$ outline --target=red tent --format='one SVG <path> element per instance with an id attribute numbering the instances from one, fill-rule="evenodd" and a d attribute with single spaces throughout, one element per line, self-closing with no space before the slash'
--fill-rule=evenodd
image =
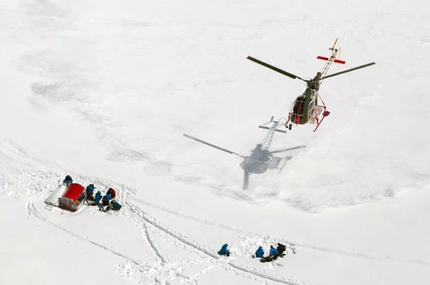
<path id="1" fill-rule="evenodd" d="M 72 183 L 67 189 L 61 198 L 59 198 L 59 207 L 63 209 L 71 211 L 75 211 L 77 210 L 80 203 L 84 197 L 84 193 L 83 193 L 85 188 L 81 185 L 76 183 Z"/>

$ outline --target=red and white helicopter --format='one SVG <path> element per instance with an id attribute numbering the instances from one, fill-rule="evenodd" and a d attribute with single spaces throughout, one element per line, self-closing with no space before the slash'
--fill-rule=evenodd
<path id="1" fill-rule="evenodd" d="M 322 71 L 317 73 L 317 74 L 313 79 L 307 80 L 269 64 L 249 56 L 246 58 L 293 79 L 299 79 L 307 83 L 307 87 L 303 94 L 298 96 L 294 102 L 288 116 L 288 121 L 283 125 L 291 130 L 293 124 L 302 125 L 309 123 L 316 124 L 314 131 L 315 132 L 323 121 L 330 113 L 327 109 L 325 104 L 318 92 L 320 85 L 324 79 L 336 76 L 345 73 L 373 65 L 376 63 L 374 62 L 369 63 L 357 67 L 332 74 L 326 75 L 332 63 L 345 64 L 345 61 L 338 59 L 341 49 L 335 48 L 338 39 L 336 39 L 332 47 L 328 49 L 332 52 L 330 57 L 317 56 L 318 59 L 327 61 Z"/>

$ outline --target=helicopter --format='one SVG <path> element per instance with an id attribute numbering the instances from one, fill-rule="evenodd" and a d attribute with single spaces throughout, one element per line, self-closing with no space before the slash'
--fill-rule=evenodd
<path id="1" fill-rule="evenodd" d="M 340 54 L 341 48 L 338 49 L 335 47 L 338 39 L 336 39 L 332 47 L 329 48 L 331 55 L 331 57 L 317 56 L 317 59 L 328 61 L 327 62 L 320 73 L 319 71 L 313 79 L 307 80 L 288 72 L 250 56 L 247 57 L 247 59 L 273 70 L 293 79 L 299 79 L 303 81 L 307 84 L 307 87 L 303 94 L 298 96 L 293 103 L 288 116 L 288 119 L 284 126 L 291 130 L 293 124 L 300 125 L 311 123 L 316 125 L 314 132 L 316 131 L 322 122 L 330 113 L 327 109 L 325 104 L 318 92 L 320 86 L 323 80 L 332 77 L 359 69 L 376 64 L 373 62 L 339 72 L 330 75 L 326 75 L 330 67 L 334 63 L 344 64 L 347 63 L 343 60 L 338 59 Z"/>
<path id="2" fill-rule="evenodd" d="M 249 156 L 245 156 L 229 150 L 207 142 L 186 134 L 183 134 L 183 136 L 225 152 L 236 155 L 244 159 L 240 164 L 240 165 L 244 172 L 243 189 L 246 190 L 249 185 L 249 174 L 260 174 L 265 172 L 269 169 L 279 169 L 278 173 L 280 172 L 288 160 L 292 158 L 290 155 L 283 158 L 274 156 L 273 154 L 306 147 L 304 146 L 299 146 L 273 151 L 269 150 L 275 132 L 285 133 L 288 131 L 277 128 L 281 119 L 277 121 L 274 121 L 272 116 L 269 122 L 258 127 L 260 128 L 269 130 L 261 143 L 256 145 Z M 265 126 L 270 123 L 272 123 L 271 127 Z M 285 117 L 283 121 L 286 121 Z"/>

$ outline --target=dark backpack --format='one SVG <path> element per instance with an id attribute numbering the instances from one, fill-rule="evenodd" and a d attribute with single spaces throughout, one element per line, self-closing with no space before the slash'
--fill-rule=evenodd
<path id="1" fill-rule="evenodd" d="M 113 201 L 112 200 L 111 205 L 112 210 L 117 211 L 119 211 L 121 209 L 122 205 L 115 201 Z"/>

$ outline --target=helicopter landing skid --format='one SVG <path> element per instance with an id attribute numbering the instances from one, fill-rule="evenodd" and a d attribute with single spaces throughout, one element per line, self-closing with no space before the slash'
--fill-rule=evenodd
<path id="1" fill-rule="evenodd" d="M 273 158 L 271 162 L 270 161 L 269 169 L 277 169 L 278 171 L 278 173 L 280 173 L 284 167 L 287 161 L 291 159 L 293 157 L 289 156 L 284 157 L 286 158 L 274 157 Z"/>
<path id="2" fill-rule="evenodd" d="M 327 117 L 330 113 L 330 112 L 326 110 L 326 106 L 317 106 L 319 112 L 315 119 L 316 125 L 315 129 L 312 131 L 314 132 L 316 131 L 326 116 Z M 323 113 L 322 111 L 322 116 L 321 121 L 318 117 L 321 113 L 322 109 L 324 109 Z"/>

